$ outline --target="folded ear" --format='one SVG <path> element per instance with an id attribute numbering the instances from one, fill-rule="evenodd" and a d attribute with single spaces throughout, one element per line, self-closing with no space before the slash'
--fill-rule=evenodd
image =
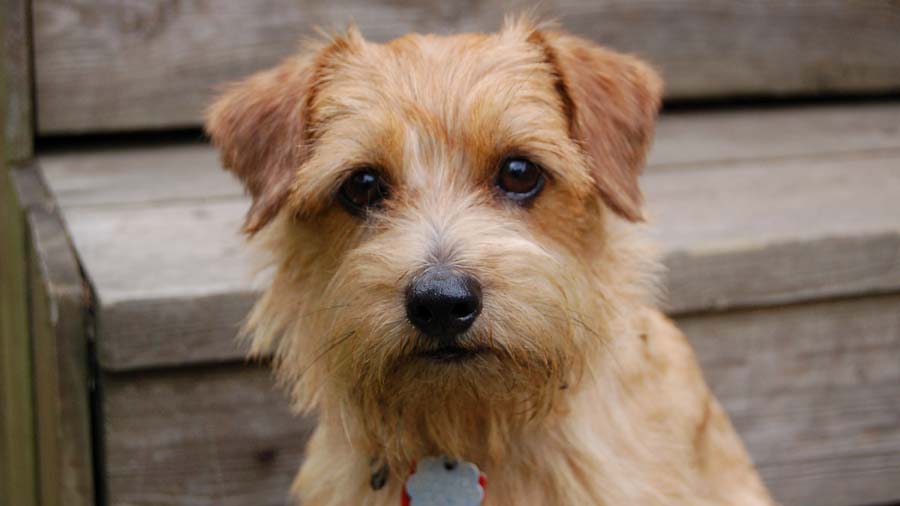
<path id="1" fill-rule="evenodd" d="M 253 201 L 244 225 L 245 232 L 253 234 L 270 222 L 284 205 L 290 190 L 292 176 L 305 159 L 307 148 L 305 138 L 308 96 L 313 78 L 312 57 L 295 57 L 285 61 L 275 68 L 258 73 L 242 81 L 230 85 L 207 111 L 205 128 L 213 143 L 220 151 L 224 167 L 234 173 L 244 184 Z"/>
<path id="2" fill-rule="evenodd" d="M 596 186 L 607 204 L 619 215 L 631 221 L 642 221 L 642 197 L 638 182 L 653 135 L 654 125 L 662 94 L 662 81 L 650 67 L 634 57 L 617 53 L 600 47 L 589 40 L 558 32 L 534 32 L 532 39 L 544 47 L 550 62 L 555 67 L 559 77 L 558 87 L 569 116 L 571 135 L 581 146 L 591 170 Z"/>

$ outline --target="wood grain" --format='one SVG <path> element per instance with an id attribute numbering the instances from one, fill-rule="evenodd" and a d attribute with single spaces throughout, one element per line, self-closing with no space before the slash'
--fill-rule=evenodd
<path id="1" fill-rule="evenodd" d="M 663 114 L 658 122 L 654 144 L 648 158 L 649 174 L 666 169 L 687 169 L 705 166 L 721 166 L 732 162 L 751 161 L 833 155 L 896 150 L 900 147 L 900 103 L 884 101 L 862 104 L 858 103 L 805 106 L 758 107 L 738 109 L 720 109 L 697 112 L 676 112 Z"/>
<path id="2" fill-rule="evenodd" d="M 824 159 L 787 159 L 776 162 L 746 162 L 719 169 L 659 172 L 643 179 L 653 225 L 666 254 L 668 299 L 667 310 L 679 313 L 740 306 L 778 304 L 838 295 L 896 291 L 900 283 L 900 202 L 894 197 L 900 193 L 900 155 L 879 153 L 871 155 L 831 156 Z"/>
<path id="3" fill-rule="evenodd" d="M 196 126 L 217 85 L 271 65 L 297 49 L 300 38 L 312 34 L 312 26 L 342 27 L 354 19 L 368 38 L 379 42 L 410 31 L 442 33 L 497 29 L 503 14 L 532 8 L 532 1 L 486 2 L 406 2 L 353 0 L 339 4 L 320 0 L 231 0 L 215 2 L 168 0 L 133 2 L 81 0 L 33 0 L 38 129 L 42 134 Z M 543 4 L 546 16 L 558 19 L 563 27 L 620 50 L 637 53 L 658 66 L 667 81 L 668 98 L 685 99 L 755 95 L 812 95 L 883 92 L 900 90 L 900 5 L 877 0 L 800 2 L 762 1 L 649 0 L 640 2 L 560 0 Z"/>
<path id="4" fill-rule="evenodd" d="M 738 162 L 883 152 L 900 152 L 900 102 L 877 102 L 869 104 L 843 104 L 824 106 L 802 106 L 665 114 L 660 118 L 655 142 L 650 154 L 648 174 L 664 170 L 722 166 Z M 102 149 L 80 149 L 40 153 L 41 166 L 52 191 L 61 207 L 192 201 L 238 196 L 242 191 L 237 181 L 221 169 L 216 152 L 208 145 L 196 143 L 137 145 Z"/>
<path id="5" fill-rule="evenodd" d="M 31 506 L 37 505 L 35 467 L 33 393 L 29 330 L 28 325 L 28 296 L 27 275 L 29 250 L 22 203 L 11 180 L 7 162 L 4 157 L 5 146 L 0 146 L 0 411 L 0 490 L 8 504 Z"/>
<path id="6" fill-rule="evenodd" d="M 37 445 L 39 458 L 40 496 L 41 506 L 91 506 L 95 504 L 93 476 L 93 444 L 91 431 L 90 380 L 88 346 L 85 330 L 88 301 L 77 261 L 60 220 L 51 212 L 38 208 L 30 211 L 28 220 L 33 244 L 29 285 L 30 289 L 31 326 L 37 426 Z"/>
<path id="7" fill-rule="evenodd" d="M 0 108 L 2 115 L 1 121 L 5 149 L 5 158 L 10 161 L 24 161 L 32 157 L 34 129 L 33 118 L 34 113 L 32 91 L 33 78 L 32 73 L 32 45 L 29 0 L 5 0 L 2 6 L 4 16 L 0 20 L 0 39 L 2 46 L 0 53 L 0 94 L 3 102 Z"/>
<path id="8" fill-rule="evenodd" d="M 669 267 L 667 309 L 676 314 L 733 307 L 782 304 L 818 298 L 896 291 L 900 285 L 900 202 L 894 197 L 900 193 L 900 153 L 877 151 L 819 157 L 790 157 L 661 171 L 645 176 L 644 183 L 655 229 Z M 265 277 L 253 278 L 251 257 L 237 232 L 248 203 L 241 199 L 158 202 L 138 204 L 72 205 L 62 210 L 83 265 L 96 291 L 100 332 L 99 353 L 102 366 L 114 370 L 236 359 L 244 352 L 234 344 L 234 334 Z"/>
<path id="9" fill-rule="evenodd" d="M 23 210 L 29 243 L 28 282 L 28 313 L 35 421 L 35 441 L 31 442 L 37 451 L 38 503 L 45 506 L 67 505 L 89 506 L 94 504 L 93 463 L 93 443 L 91 439 L 90 377 L 87 336 L 88 316 L 86 291 L 75 252 L 38 171 L 33 165 L 23 165 L 10 172 L 19 203 Z"/>
<path id="10" fill-rule="evenodd" d="M 836 506 L 889 503 L 900 499 L 900 484 L 895 478 L 900 470 L 900 396 L 896 395 L 900 377 L 900 311 L 900 295 L 682 318 L 678 321 L 694 343 L 710 384 L 732 417 L 773 494 L 785 504 Z M 275 393 L 267 372 L 254 367 L 224 366 L 212 368 L 106 376 L 106 470 L 111 505 L 153 506 L 286 505 L 285 494 L 298 464 L 312 422 L 289 417 L 284 398 Z"/>
<path id="11" fill-rule="evenodd" d="M 0 5 L 0 130 L 0 247 L 0 413 L 0 498 L 11 504 L 30 506 L 38 504 L 35 448 L 33 391 L 28 308 L 28 282 L 27 277 L 29 249 L 22 198 L 16 190 L 11 174 L 13 163 L 30 158 L 32 154 L 32 130 L 30 44 L 27 0 L 7 0 Z"/>
<path id="12" fill-rule="evenodd" d="M 891 504 L 900 498 L 900 438 L 900 296 L 891 296 L 712 314 L 679 319 L 678 324 L 691 339 L 709 383 L 728 410 L 768 485 L 783 504 L 851 505 L 856 504 Z"/>
<path id="13" fill-rule="evenodd" d="M 125 205 L 208 200 L 240 196 L 243 192 L 237 180 L 221 168 L 216 150 L 205 144 L 192 143 L 188 144 L 170 144 L 95 150 L 79 150 L 40 154 L 40 166 L 60 207 L 108 205 Z M 900 105 L 895 110 L 900 116 Z M 900 138 L 897 143 L 900 149 Z"/>
<path id="14" fill-rule="evenodd" d="M 300 464 L 305 443 L 314 425 L 313 420 L 292 417 L 287 408 L 287 400 L 274 389 L 267 369 L 254 367 L 219 367 L 177 371 L 107 376 L 103 378 L 104 398 L 106 480 L 109 506 L 270 506 L 287 504 L 289 486 Z"/>

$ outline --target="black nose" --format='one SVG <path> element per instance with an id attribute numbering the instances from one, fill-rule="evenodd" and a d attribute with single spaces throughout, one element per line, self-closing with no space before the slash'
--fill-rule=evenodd
<path id="1" fill-rule="evenodd" d="M 412 281 L 407 289 L 406 308 L 408 318 L 417 328 L 430 337 L 445 339 L 454 337 L 468 329 L 477 318 L 482 308 L 482 293 L 480 283 L 472 276 L 455 271 L 445 267 L 433 267 Z"/>

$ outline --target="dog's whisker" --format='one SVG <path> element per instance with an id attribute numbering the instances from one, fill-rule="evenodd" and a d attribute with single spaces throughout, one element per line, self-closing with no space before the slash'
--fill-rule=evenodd
<path id="1" fill-rule="evenodd" d="M 326 346 L 324 350 L 317 354 L 312 361 L 307 364 L 301 371 L 297 377 L 297 381 L 301 380 L 309 370 L 317 364 L 323 358 L 342 344 L 355 335 L 355 331 L 351 331 Z"/>

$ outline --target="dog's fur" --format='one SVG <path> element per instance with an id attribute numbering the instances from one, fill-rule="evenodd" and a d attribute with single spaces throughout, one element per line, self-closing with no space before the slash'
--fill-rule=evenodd
<path id="1" fill-rule="evenodd" d="M 320 420 L 293 490 L 306 506 L 397 505 L 410 464 L 424 456 L 446 454 L 476 463 L 488 476 L 486 505 L 760 505 L 772 504 L 728 419 L 707 388 L 686 339 L 653 305 L 657 264 L 652 245 L 644 238 L 638 178 L 651 137 L 662 88 L 658 75 L 637 59 L 603 49 L 585 40 L 516 19 L 498 33 L 451 36 L 409 35 L 381 45 L 365 41 L 355 29 L 313 46 L 275 68 L 233 85 L 209 110 L 206 130 L 222 152 L 224 165 L 240 177 L 254 200 L 244 228 L 273 254 L 274 277 L 247 324 L 255 353 L 273 356 L 278 376 L 289 388 L 299 411 L 316 411 Z M 427 344 L 405 317 L 404 289 L 414 276 L 439 262 L 476 276 L 484 287 L 484 311 L 465 336 L 465 343 L 491 351 L 461 363 L 435 363 L 416 356 Z M 511 154 L 528 156 L 546 171 L 547 185 L 528 207 L 504 201 L 494 187 L 499 161 Z M 381 168 L 391 190 L 383 207 L 360 218 L 345 211 L 333 197 L 344 178 L 361 165 Z M 370 474 L 385 464 L 391 470 L 387 486 L 377 491 L 370 487 Z"/>

